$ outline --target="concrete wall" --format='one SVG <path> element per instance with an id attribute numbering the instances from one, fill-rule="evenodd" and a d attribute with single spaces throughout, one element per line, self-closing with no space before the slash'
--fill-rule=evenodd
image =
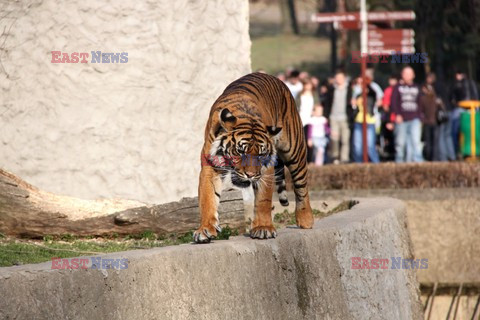
<path id="1" fill-rule="evenodd" d="M 35 185 L 48 191 L 85 198 L 110 197 L 130 198 L 150 202 L 165 202 L 196 194 L 200 166 L 199 155 L 202 145 L 204 128 L 211 105 L 227 84 L 250 71 L 250 41 L 248 33 L 248 0 L 179 0 L 71 1 L 33 0 L 29 1 L 5 1 L 0 4 L 0 30 L 6 29 L 9 36 L 3 35 L 0 42 L 6 41 L 0 53 L 0 167 L 15 173 Z M 53 64 L 51 54 L 55 49 L 64 52 L 128 52 L 128 63 L 120 64 L 89 63 L 67 64 Z"/>
<path id="2" fill-rule="evenodd" d="M 185 245 L 104 255 L 103 258 L 128 258 L 128 268 L 123 270 L 51 270 L 51 263 L 4 268 L 0 268 L 0 292 L 8 292 L 0 301 L 0 319 L 27 318 L 35 319 L 54 318 L 97 319 L 295 319 L 422 319 L 422 314 L 414 269 L 352 270 L 351 257 L 378 258 L 396 256 L 407 258 L 412 256 L 405 218 L 405 207 L 400 201 L 391 199 L 361 199 L 359 204 L 348 211 L 330 216 L 316 222 L 313 230 L 281 229 L 277 239 L 257 241 L 244 237 L 238 237 L 205 245 Z"/>
<path id="3" fill-rule="evenodd" d="M 466 283 L 480 285 L 480 220 L 479 216 L 480 208 L 480 188 L 461 188 L 449 189 L 442 189 L 358 190 L 312 192 L 311 197 L 315 199 L 350 199 L 354 197 L 371 197 L 386 196 L 398 198 L 405 202 L 408 208 L 407 213 L 408 226 L 411 237 L 416 258 L 427 258 L 429 262 L 427 269 L 418 270 L 418 279 L 420 283 L 431 284 L 436 282 L 450 284 Z"/>
<path id="4" fill-rule="evenodd" d="M 315 199 L 333 199 L 337 201 L 354 197 L 369 197 L 388 196 L 400 199 L 407 205 L 407 224 L 413 246 L 414 258 L 428 259 L 428 268 L 416 270 L 418 281 L 431 289 L 422 292 L 424 304 L 430 294 L 433 284 L 438 283 L 439 288 L 444 287 L 452 288 L 450 292 L 437 292 L 431 307 L 430 319 L 446 319 L 452 300 L 453 295 L 457 293 L 458 287 L 463 283 L 463 290 L 459 299 L 459 304 L 457 312 L 457 319 L 477 319 L 480 313 L 477 309 L 477 317 L 473 316 L 477 306 L 480 283 L 480 188 L 446 188 L 444 189 L 391 189 L 369 190 L 346 190 L 315 192 L 310 195 Z M 453 309 L 450 314 L 453 318 Z"/>

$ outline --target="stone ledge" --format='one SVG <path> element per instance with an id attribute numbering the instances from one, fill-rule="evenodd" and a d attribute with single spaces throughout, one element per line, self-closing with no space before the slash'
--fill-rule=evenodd
<path id="1" fill-rule="evenodd" d="M 359 199 L 360 203 L 350 210 L 316 221 L 313 231 L 290 228 L 279 230 L 278 239 L 259 241 L 240 236 L 206 245 L 186 245 L 101 255 L 102 258 L 128 258 L 128 268 L 123 270 L 51 270 L 51 262 L 0 269 L 0 292 L 7 293 L 0 300 L 0 319 L 38 319 L 51 318 L 74 319 L 110 318 L 117 319 L 301 319 L 325 318 L 336 319 L 421 319 L 422 315 L 415 270 L 351 270 L 351 257 L 378 258 L 411 257 L 410 240 L 406 228 L 405 207 L 400 201 L 388 198 Z"/>
<path id="2" fill-rule="evenodd" d="M 428 258 L 428 269 L 418 269 L 417 278 L 421 284 L 430 285 L 434 283 L 458 285 L 463 282 L 464 286 L 470 284 L 480 286 L 480 222 L 478 216 L 480 205 L 480 188 L 452 188 L 412 189 L 389 189 L 321 191 L 309 193 L 312 199 L 322 199 L 327 202 L 358 197 L 394 197 L 403 201 L 407 207 L 407 214 L 408 228 L 416 258 Z"/>

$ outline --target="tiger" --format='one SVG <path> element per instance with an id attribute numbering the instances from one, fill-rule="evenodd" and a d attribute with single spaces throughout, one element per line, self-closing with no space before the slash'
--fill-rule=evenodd
<path id="1" fill-rule="evenodd" d="M 242 190 L 244 201 L 253 201 L 254 215 L 249 228 L 251 238 L 258 239 L 276 238 L 277 233 L 272 220 L 272 198 L 275 186 L 282 206 L 289 206 L 285 185 L 285 166 L 289 171 L 292 178 L 296 204 L 295 215 L 297 227 L 311 230 L 314 220 L 310 203 L 307 182 L 307 151 L 303 127 L 294 99 L 287 86 L 280 80 L 268 74 L 255 72 L 246 75 L 232 82 L 216 100 L 211 108 L 205 129 L 203 146 L 201 152 L 201 160 L 202 164 L 199 179 L 198 196 L 200 216 L 200 227 L 193 233 L 194 243 L 207 243 L 214 239 L 221 230 L 217 211 L 222 191 L 230 188 Z M 267 161 L 252 161 L 256 159 L 267 159 Z"/>

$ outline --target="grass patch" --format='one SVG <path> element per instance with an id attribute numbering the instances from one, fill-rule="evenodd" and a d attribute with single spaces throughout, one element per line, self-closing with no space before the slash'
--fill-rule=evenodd
<path id="1" fill-rule="evenodd" d="M 7 237 L 0 233 L 0 267 L 44 262 L 49 261 L 54 257 L 65 258 L 84 256 L 139 249 L 147 249 L 189 243 L 193 242 L 193 231 L 183 234 L 157 235 L 151 231 L 145 231 L 139 234 L 133 234 L 122 238 L 116 233 L 101 238 L 97 238 L 90 236 L 81 238 L 70 234 L 56 235 L 45 235 L 42 240 L 23 240 Z M 288 225 L 293 225 L 296 223 L 294 213 L 284 209 L 284 212 L 274 214 L 274 224 L 277 229 Z M 314 209 L 313 213 L 316 218 L 322 218 L 340 211 L 348 210 L 357 203 L 354 201 L 344 201 L 330 211 L 322 211 Z M 230 228 L 227 224 L 218 235 L 216 240 L 228 240 L 231 236 L 235 236 L 239 235 L 239 230 Z"/>
<path id="2" fill-rule="evenodd" d="M 148 230 L 145 231 L 139 234 L 127 235 L 125 239 L 126 240 L 132 240 L 130 239 L 137 240 L 145 240 L 143 241 L 156 240 L 157 238 L 157 237 L 152 231 Z M 118 235 L 117 236 L 118 238 Z"/>
<path id="3" fill-rule="evenodd" d="M 91 236 L 80 238 L 70 234 L 58 235 L 48 235 L 43 237 L 43 240 L 23 240 L 6 237 L 2 234 L 0 237 L 0 267 L 44 262 L 49 261 L 54 257 L 66 258 L 84 256 L 139 249 L 147 249 L 189 243 L 193 242 L 193 231 L 182 234 L 174 234 L 158 236 L 151 231 L 146 231 L 139 234 L 134 234 L 121 238 L 115 233 L 109 236 L 98 238 Z M 238 230 L 232 229 L 227 224 L 218 235 L 217 240 L 228 240 L 230 236 L 235 236 L 239 234 Z"/>
<path id="4" fill-rule="evenodd" d="M 280 213 L 276 213 L 273 220 L 275 228 L 279 228 L 284 226 L 297 224 L 296 223 L 295 216 L 293 212 L 289 212 L 289 211 L 285 209 L 284 211 Z"/>
<path id="5" fill-rule="evenodd" d="M 47 240 L 45 241 L 21 240 L 7 238 L 0 240 L 0 267 L 33 263 L 38 263 L 48 261 L 55 257 L 59 257 L 64 258 L 97 254 L 120 251 L 128 250 L 135 244 L 127 243 L 116 243 L 108 241 L 81 240 L 79 239 L 66 242 L 61 240 Z"/>
<path id="6" fill-rule="evenodd" d="M 272 75 L 284 71 L 286 67 L 292 66 L 296 68 L 310 72 L 311 74 L 318 75 L 328 73 L 330 68 L 329 61 L 330 44 L 328 40 L 309 35 L 300 35 L 276 34 L 252 39 L 251 57 L 252 63 L 252 70 L 263 69 Z"/>
<path id="7" fill-rule="evenodd" d="M 228 240 L 230 236 L 238 236 L 239 234 L 238 230 L 236 229 L 232 229 L 227 225 L 226 227 L 222 228 L 222 231 L 218 234 L 217 239 L 220 240 Z"/>

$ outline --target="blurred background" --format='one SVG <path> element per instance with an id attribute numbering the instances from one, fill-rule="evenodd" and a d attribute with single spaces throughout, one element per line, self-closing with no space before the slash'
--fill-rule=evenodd
<path id="1" fill-rule="evenodd" d="M 352 30 L 344 31 L 334 31 L 331 24 L 319 24 L 312 21 L 311 16 L 316 13 L 359 11 L 360 1 L 354 0 L 250 0 L 250 35 L 252 42 L 252 70 L 263 69 L 272 74 L 283 72 L 288 67 L 304 70 L 322 79 L 332 74 L 337 67 L 342 66 L 349 73 L 357 75 L 360 71 L 360 65 L 351 63 L 351 52 L 359 50 L 359 31 Z M 377 23 L 378 27 L 395 28 L 413 28 L 415 32 L 415 52 L 428 52 L 429 63 L 412 65 L 417 75 L 417 81 L 423 81 L 427 72 L 434 71 L 440 80 L 453 79 L 456 69 L 463 70 L 471 78 L 477 81 L 479 77 L 480 67 L 477 61 L 480 51 L 480 3 L 475 0 L 368 0 L 367 5 L 369 11 L 390 11 L 413 10 L 416 16 L 415 21 L 399 21 L 392 23 Z M 402 65 L 388 63 L 374 65 L 376 80 L 381 85 L 386 87 L 389 74 L 399 72 Z"/>
<path id="2" fill-rule="evenodd" d="M 369 61 L 365 80 L 361 78 L 361 64 L 356 60 L 360 51 L 360 23 L 327 22 L 318 23 L 314 18 L 317 14 L 325 18 L 360 12 L 360 0 L 250 0 L 250 26 L 252 70 L 273 74 L 286 83 L 294 96 L 304 125 L 309 147 L 309 162 L 317 164 L 361 162 L 367 160 L 363 152 L 363 121 L 362 82 L 367 81 L 367 90 L 376 94 L 368 96 L 375 103 L 367 105 L 368 121 L 368 162 L 394 161 L 405 162 L 476 160 L 480 150 L 480 115 L 477 110 L 480 105 L 478 90 L 479 66 L 477 59 L 480 49 L 479 2 L 474 0 L 435 1 L 431 0 L 421 1 L 406 0 L 366 1 L 367 13 L 411 13 L 411 18 L 392 20 L 387 19 L 368 22 L 368 38 L 376 36 L 369 33 L 392 34 L 381 39 L 379 50 L 389 53 L 376 62 Z M 417 59 L 398 60 L 394 60 L 392 50 L 402 54 L 413 54 Z M 404 109 L 403 102 L 406 96 L 414 102 L 410 110 Z M 346 100 L 338 100 L 337 94 L 344 95 L 344 84 L 347 88 Z M 412 79 L 406 80 L 403 70 L 407 67 Z M 409 89 L 415 91 L 413 96 L 402 94 Z M 368 44 L 369 54 L 378 52 Z"/>
<path id="3" fill-rule="evenodd" d="M 163 0 L 85 1 L 26 0 L 0 2 L 0 235 L 1 241 L 0 266 L 46 261 L 53 255 L 67 257 L 90 251 L 102 252 L 192 242 L 192 225 L 197 225 L 198 210 L 190 204 L 183 221 L 175 207 L 178 199 L 197 196 L 200 155 L 210 107 L 229 83 L 252 71 L 265 72 L 281 78 L 295 96 L 309 147 L 309 188 L 312 200 L 347 201 L 361 197 L 390 197 L 404 200 L 414 257 L 429 260 L 428 269 L 417 271 L 426 318 L 478 319 L 480 312 L 480 218 L 480 165 L 480 121 L 478 83 L 480 72 L 480 0 L 367 0 L 368 12 L 414 11 L 415 20 L 372 22 L 370 30 L 413 29 L 414 52 L 428 55 L 428 63 L 389 63 L 368 63 L 366 109 L 361 97 L 360 63 L 352 63 L 352 53 L 360 49 L 359 30 L 338 30 L 330 23 L 312 23 L 312 15 L 358 12 L 360 0 Z M 52 63 L 52 51 L 128 53 L 128 63 Z M 141 225 L 118 214 L 145 205 L 143 212 L 151 217 L 149 204 L 172 202 L 173 207 L 158 205 L 168 211 L 169 224 L 161 220 Z M 368 161 L 373 164 L 363 164 L 362 114 L 368 113 Z M 116 241 L 112 247 L 84 245 L 85 237 L 102 236 Z M 272 212 L 277 223 L 293 221 L 293 213 L 278 206 Z M 145 242 L 118 246 L 119 236 Z M 29 244 L 17 243 L 17 238 L 37 239 L 34 252 Z M 89 218 L 100 230 L 95 230 L 83 222 Z M 181 201 L 184 205 L 197 201 L 193 198 Z M 408 104 L 402 107 L 403 93 Z M 229 223 L 228 217 L 221 217 L 223 223 Z"/>

